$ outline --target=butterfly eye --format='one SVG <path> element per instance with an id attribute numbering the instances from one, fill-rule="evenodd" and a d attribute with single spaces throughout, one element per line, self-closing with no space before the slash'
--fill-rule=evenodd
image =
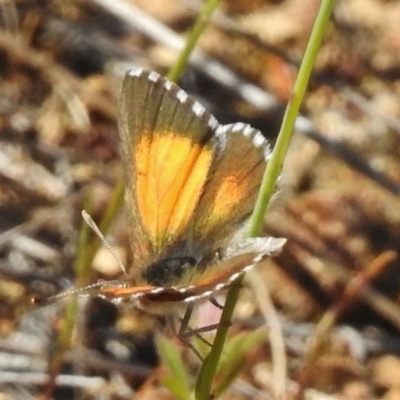
<path id="1" fill-rule="evenodd" d="M 196 266 L 197 262 L 195 258 L 187 256 L 189 257 L 177 257 L 165 259 L 156 262 L 150 265 L 145 271 L 142 275 L 142 277 L 148 284 L 156 286 L 166 286 L 170 285 L 172 281 L 176 280 L 176 278 L 181 278 L 186 271 L 190 268 Z"/>

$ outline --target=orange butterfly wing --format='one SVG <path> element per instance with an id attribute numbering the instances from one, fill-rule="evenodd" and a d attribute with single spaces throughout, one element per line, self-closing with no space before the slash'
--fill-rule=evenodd
<path id="1" fill-rule="evenodd" d="M 203 107 L 189 98 L 185 92 L 166 79 L 155 73 L 139 70 L 128 73 L 125 78 L 119 104 L 120 113 L 119 126 L 126 185 L 126 199 L 131 220 L 131 242 L 137 267 L 144 267 L 154 260 L 168 255 L 169 248 L 183 237 L 202 193 L 219 144 L 218 137 L 213 133 L 219 123 Z"/>

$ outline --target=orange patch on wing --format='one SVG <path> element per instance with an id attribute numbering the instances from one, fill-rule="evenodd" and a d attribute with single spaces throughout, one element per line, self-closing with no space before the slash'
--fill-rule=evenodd
<path id="1" fill-rule="evenodd" d="M 221 182 L 215 195 L 215 199 L 212 205 L 210 205 L 210 214 L 208 217 L 211 221 L 215 221 L 215 219 L 226 219 L 229 215 L 249 194 L 249 190 L 250 184 L 249 180 L 251 176 L 244 177 L 232 171 L 232 173 L 224 178 Z"/>
<path id="2" fill-rule="evenodd" d="M 141 140 L 134 149 L 136 168 L 136 191 L 138 207 L 143 225 L 155 247 L 160 248 L 166 240 L 175 238 L 184 231 L 192 215 L 204 187 L 213 158 L 213 149 L 209 146 L 202 146 L 192 141 L 190 137 L 186 137 L 169 132 L 158 132 L 152 136 L 141 135 Z"/>
<path id="3" fill-rule="evenodd" d="M 149 292 L 155 289 L 157 287 L 151 286 L 140 286 L 136 287 L 117 287 L 103 288 L 99 291 L 104 295 L 107 296 L 117 297 L 130 296 L 134 295 L 138 293 L 142 293 L 144 294 Z"/>

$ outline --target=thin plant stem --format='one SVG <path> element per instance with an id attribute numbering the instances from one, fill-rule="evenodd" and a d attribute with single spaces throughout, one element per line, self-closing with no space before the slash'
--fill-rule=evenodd
<path id="1" fill-rule="evenodd" d="M 328 21 L 335 3 L 335 0 L 322 0 L 299 71 L 294 87 L 292 95 L 286 109 L 278 137 L 271 159 L 267 165 L 254 211 L 250 220 L 249 236 L 253 237 L 258 235 L 261 230 L 264 219 L 265 212 L 271 198 L 287 152 L 294 126 L 308 83 Z M 196 400 L 204 400 L 212 398 L 212 385 L 227 334 L 231 321 L 234 309 L 239 296 L 239 291 L 243 281 L 243 275 L 229 289 L 220 322 L 220 327 L 217 331 L 213 345 L 199 372 L 196 388 Z"/>
<path id="2" fill-rule="evenodd" d="M 255 206 L 255 209 L 250 220 L 249 237 L 257 236 L 261 230 L 265 212 L 275 189 L 276 182 L 279 176 L 290 142 L 295 122 L 301 106 L 318 52 L 330 16 L 336 0 L 323 0 L 314 24 L 313 28 L 298 74 L 293 90 L 291 98 L 286 108 L 281 127 L 270 161 L 267 165 L 261 186 L 260 193 Z"/>
<path id="3" fill-rule="evenodd" d="M 195 24 L 191 30 L 187 38 L 184 49 L 181 52 L 177 61 L 170 70 L 168 74 L 168 78 L 172 81 L 177 82 L 180 78 L 188 62 L 190 55 L 194 49 L 201 35 L 208 24 L 210 17 L 219 4 L 221 0 L 208 0 L 200 12 L 196 20 Z"/>

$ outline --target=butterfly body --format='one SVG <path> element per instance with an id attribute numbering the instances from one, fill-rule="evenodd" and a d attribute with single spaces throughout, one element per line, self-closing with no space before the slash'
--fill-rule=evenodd
<path id="1" fill-rule="evenodd" d="M 122 158 L 125 175 L 127 209 L 129 216 L 129 235 L 134 260 L 131 267 L 127 268 L 128 277 L 116 285 L 103 285 L 97 294 L 116 302 L 127 301 L 154 312 L 169 312 L 172 305 L 183 305 L 210 297 L 217 291 L 224 289 L 241 274 L 265 258 L 279 252 L 284 243 L 284 239 L 262 238 L 239 240 L 237 233 L 243 225 L 253 209 L 266 163 L 271 155 L 269 145 L 260 132 L 243 123 L 220 125 L 215 118 L 178 86 L 154 72 L 140 69 L 128 72 L 123 83 L 119 107 L 120 114 L 119 125 Z"/>
<path id="2" fill-rule="evenodd" d="M 148 266 L 142 273 L 141 277 L 147 284 L 155 286 L 170 286 L 172 283 L 174 281 L 182 278 L 184 274 L 188 269 L 192 269 L 197 267 L 197 263 L 196 259 L 190 256 L 182 256 L 180 257 L 170 258 L 157 261 Z"/>

